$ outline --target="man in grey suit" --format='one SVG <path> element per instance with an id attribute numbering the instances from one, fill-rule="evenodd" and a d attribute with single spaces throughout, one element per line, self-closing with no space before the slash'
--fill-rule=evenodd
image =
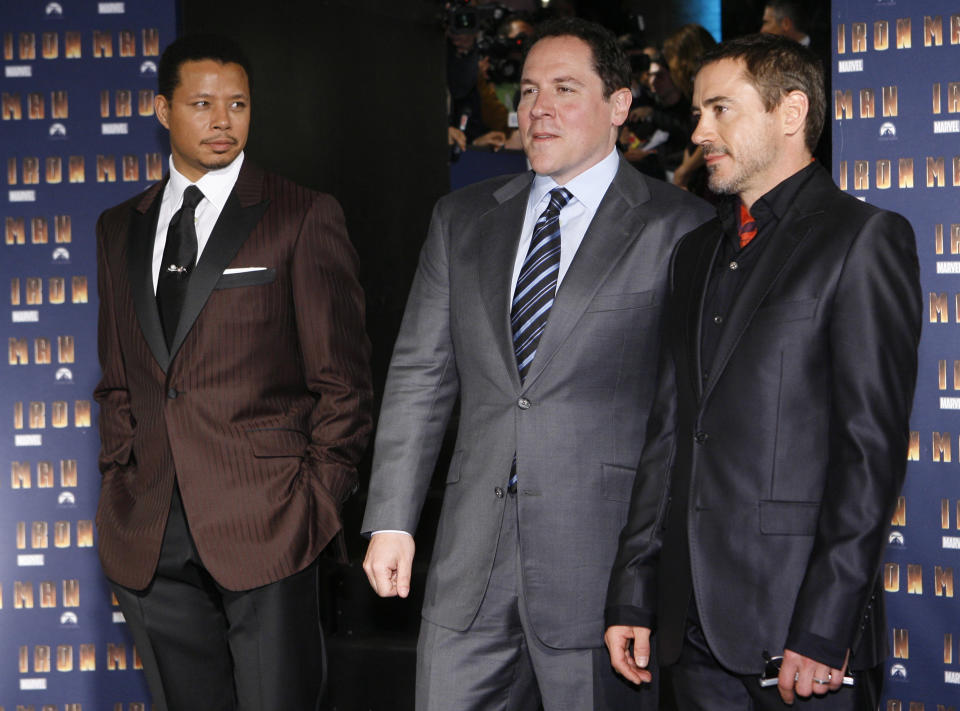
<path id="1" fill-rule="evenodd" d="M 624 523 L 653 392 L 667 260 L 678 237 L 710 217 L 708 205 L 683 191 L 642 176 L 617 155 L 614 142 L 630 108 L 629 66 L 609 31 L 580 19 L 544 24 L 524 61 L 518 117 L 522 142 L 534 172 L 486 181 L 451 194 L 437 203 L 392 360 L 383 402 L 363 532 L 372 536 L 363 568 L 380 596 L 408 596 L 415 530 L 449 417 L 460 396 L 459 428 L 426 588 L 417 664 L 417 709 L 508 709 L 612 709 L 647 699 L 655 709 L 655 693 L 633 691 L 613 673 L 603 651 L 603 600 L 619 532 Z"/>

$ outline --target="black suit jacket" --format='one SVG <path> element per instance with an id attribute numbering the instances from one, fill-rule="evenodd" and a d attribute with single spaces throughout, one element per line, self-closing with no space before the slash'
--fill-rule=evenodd
<path id="1" fill-rule="evenodd" d="M 708 378 L 702 380 L 699 353 L 702 298 L 722 232 L 717 219 L 686 235 L 674 251 L 658 393 L 607 598 L 607 623 L 657 626 L 661 661 L 669 664 L 679 656 L 692 588 L 707 641 L 721 664 L 736 673 L 756 673 L 763 667 L 762 651 L 779 654 L 787 646 L 839 668 L 844 660 L 835 650 L 853 649 L 852 669 L 873 666 L 885 656 L 885 634 L 878 575 L 888 524 L 904 477 L 921 316 L 919 274 L 913 230 L 901 216 L 872 207 L 840 191 L 819 167 L 777 225 L 729 314 Z"/>

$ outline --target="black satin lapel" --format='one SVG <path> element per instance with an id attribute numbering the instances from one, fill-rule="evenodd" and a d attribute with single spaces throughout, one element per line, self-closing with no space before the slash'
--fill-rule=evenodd
<path id="1" fill-rule="evenodd" d="M 757 310 L 799 244 L 812 228 L 811 218 L 822 213 L 816 213 L 797 220 L 784 219 L 769 237 L 771 241 L 760 255 L 753 274 L 749 277 L 733 304 L 725 327 L 720 335 L 711 371 L 703 392 L 703 399 L 707 398 L 724 369 L 733 351 Z"/>
<path id="2" fill-rule="evenodd" d="M 639 210 L 630 208 L 617 191 L 610 188 L 597 210 L 569 267 L 560 284 L 543 333 L 525 380 L 525 387 L 532 385 L 547 366 L 582 316 L 596 293 L 604 283 L 609 272 L 619 263 L 622 256 L 640 237 L 645 223 Z"/>
<path id="3" fill-rule="evenodd" d="M 269 200 L 247 207 L 242 207 L 235 193 L 231 193 L 201 254 L 189 284 L 170 353 L 171 360 L 185 339 L 223 272 L 237 253 L 267 209 Z"/>
<path id="4" fill-rule="evenodd" d="M 165 372 L 170 361 L 160 319 L 153 286 L 152 266 L 153 262 L 153 248 L 162 195 L 158 193 L 150 208 L 145 212 L 133 211 L 127 249 L 128 270 L 135 312 L 143 335 L 153 355 L 161 369 Z"/>
<path id="5" fill-rule="evenodd" d="M 479 275 L 480 296 L 485 308 L 494 336 L 494 340 L 515 385 L 519 387 L 520 383 L 512 339 L 510 323 L 510 298 L 514 266 L 528 198 L 528 190 L 522 190 L 515 195 L 481 217 L 479 227 Z"/>

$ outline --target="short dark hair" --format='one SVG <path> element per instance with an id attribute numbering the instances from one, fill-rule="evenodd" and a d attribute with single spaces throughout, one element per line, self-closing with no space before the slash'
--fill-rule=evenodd
<path id="1" fill-rule="evenodd" d="M 809 49 L 790 39 L 782 36 L 758 33 L 725 41 L 704 53 L 701 67 L 725 59 L 740 61 L 744 64 L 746 77 L 758 92 L 766 110 L 770 111 L 777 107 L 785 95 L 793 91 L 802 91 L 808 98 L 809 106 L 804 133 L 805 144 L 811 152 L 815 151 L 826 117 L 826 100 L 824 82 L 824 72 L 821 62 Z"/>
<path id="2" fill-rule="evenodd" d="M 163 51 L 158 68 L 158 92 L 169 100 L 172 100 L 173 93 L 180 82 L 180 68 L 183 63 L 208 59 L 216 61 L 222 64 L 233 63 L 239 64 L 244 70 L 250 83 L 251 79 L 251 68 L 249 60 L 238 43 L 229 37 L 213 34 L 191 34 L 177 38 Z"/>
<path id="3" fill-rule="evenodd" d="M 799 0 L 767 0 L 764 5 L 772 10 L 775 16 L 778 21 L 786 17 L 790 18 L 797 31 L 804 33 L 809 33 L 809 18 L 808 13 L 803 3 Z"/>
<path id="4" fill-rule="evenodd" d="M 534 38 L 528 45 L 524 59 L 529 52 L 540 40 L 552 37 L 572 36 L 583 41 L 590 47 L 593 57 L 595 71 L 602 80 L 604 99 L 609 99 L 613 92 L 623 88 L 631 88 L 631 76 L 630 65 L 625 53 L 619 45 L 615 36 L 606 28 L 596 23 L 575 17 L 563 17 L 549 20 L 537 26 Z"/>

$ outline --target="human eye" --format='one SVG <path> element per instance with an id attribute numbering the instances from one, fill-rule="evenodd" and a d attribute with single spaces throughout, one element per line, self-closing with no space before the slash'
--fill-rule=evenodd
<path id="1" fill-rule="evenodd" d="M 235 110 L 242 110 L 246 108 L 246 102 L 241 100 L 236 100 L 231 103 L 231 108 Z"/>
<path id="2" fill-rule="evenodd" d="M 524 86 L 521 90 L 521 95 L 522 97 L 526 96 L 530 96 L 536 93 L 535 87 L 531 86 Z"/>

